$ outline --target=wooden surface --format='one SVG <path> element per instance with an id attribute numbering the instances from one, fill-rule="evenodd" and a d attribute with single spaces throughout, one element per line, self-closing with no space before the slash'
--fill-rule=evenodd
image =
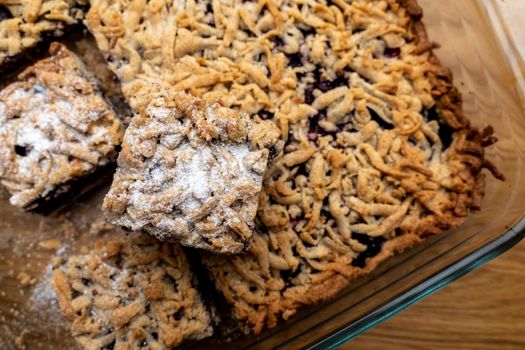
<path id="1" fill-rule="evenodd" d="M 516 44 L 521 44 L 517 46 L 522 56 L 525 56 L 525 28 L 522 23 L 523 23 L 522 19 L 525 12 L 525 1 L 521 0 L 496 0 L 496 3 L 500 10 L 502 17 L 507 24 L 511 32 L 512 38 Z"/>
<path id="2" fill-rule="evenodd" d="M 342 350 L 377 349 L 400 350 L 425 349 L 525 349 L 525 240 L 515 247 L 478 270 L 471 273 L 438 292 L 343 346 Z"/>

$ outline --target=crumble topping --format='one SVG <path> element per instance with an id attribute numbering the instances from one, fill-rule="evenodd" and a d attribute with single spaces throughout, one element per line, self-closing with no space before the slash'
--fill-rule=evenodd
<path id="1" fill-rule="evenodd" d="M 269 154 L 268 147 L 274 144 L 279 135 L 276 127 L 269 121 L 256 124 L 232 110 L 216 104 L 207 104 L 203 101 L 187 94 L 158 86 L 135 87 L 130 103 L 133 109 L 140 111 L 133 118 L 125 134 L 121 152 L 118 159 L 119 166 L 111 188 L 105 199 L 104 207 L 111 222 L 135 230 L 143 230 L 162 240 L 175 240 L 184 245 L 226 253 L 238 253 L 244 250 L 252 234 L 262 180 Z"/>
<path id="2" fill-rule="evenodd" d="M 122 136 L 122 126 L 114 111 L 102 97 L 95 80 L 86 71 L 78 58 L 61 44 L 53 43 L 50 49 L 50 57 L 37 62 L 19 75 L 18 80 L 0 91 L 0 182 L 7 188 L 11 195 L 10 201 L 12 205 L 31 210 L 37 203 L 39 199 L 43 199 L 60 189 L 70 181 L 86 175 L 107 164 L 116 156 L 115 146 L 119 144 Z"/>
<path id="3" fill-rule="evenodd" d="M 71 331 L 80 346 L 84 349 L 171 349 L 187 339 L 197 340 L 210 336 L 213 332 L 209 315 L 193 283 L 193 277 L 184 253 L 180 246 L 168 243 L 160 243 L 148 235 L 135 234 L 125 238 L 98 242 L 96 248 L 85 254 L 70 257 L 63 265 L 55 269 L 52 282 L 63 314 L 71 322 Z"/>
<path id="4" fill-rule="evenodd" d="M 259 333 L 265 326 L 274 327 L 280 318 L 288 318 L 301 306 L 329 298 L 346 286 L 355 276 L 369 272 L 383 259 L 430 236 L 461 224 L 470 211 L 479 209 L 486 177 L 480 171 L 487 167 L 498 179 L 504 177 L 484 155 L 484 148 L 496 142 L 491 127 L 480 130 L 473 128 L 461 109 L 461 98 L 447 69 L 441 66 L 431 50 L 437 46 L 427 38 L 421 19 L 422 10 L 413 0 L 355 0 L 351 1 L 277 0 L 244 1 L 240 0 L 131 2 L 123 1 L 93 0 L 86 21 L 108 63 L 122 81 L 125 95 L 133 95 L 128 83 L 135 80 L 162 81 L 177 90 L 188 92 L 211 103 L 217 102 L 250 115 L 256 120 L 270 120 L 279 127 L 284 147 L 274 160 L 265 175 L 257 219 L 260 224 L 247 254 L 233 257 L 208 255 L 205 259 L 219 289 L 234 306 L 234 312 L 246 332 Z"/>

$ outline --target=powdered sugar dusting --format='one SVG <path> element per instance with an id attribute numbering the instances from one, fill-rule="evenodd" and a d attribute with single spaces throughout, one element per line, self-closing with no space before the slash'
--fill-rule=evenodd
<path id="1" fill-rule="evenodd" d="M 45 272 L 38 283 L 33 287 L 30 299 L 31 304 L 38 308 L 47 308 L 51 304 L 56 303 L 56 296 L 54 291 L 51 285 L 52 271 L 52 266 L 51 264 L 46 267 Z"/>
<path id="2" fill-rule="evenodd" d="M 262 187 L 262 177 L 267 161 L 267 152 L 257 148 L 253 149 L 247 137 L 239 137 L 246 130 L 240 130 L 241 124 L 223 107 L 216 105 L 212 107 L 194 103 L 192 108 L 206 108 L 202 110 L 192 109 L 187 117 L 170 103 L 161 104 L 164 100 L 155 98 L 146 106 L 147 116 L 136 114 L 124 137 L 125 149 L 129 150 L 124 156 L 125 162 L 120 163 L 112 187 L 105 200 L 105 209 L 109 208 L 109 218 L 113 223 L 137 230 L 144 230 L 161 239 L 177 240 L 189 246 L 221 251 L 238 252 L 244 249 L 245 243 L 251 235 L 260 191 Z M 125 203 L 125 213 L 114 214 L 111 209 L 112 203 Z M 229 139 L 230 132 L 237 132 L 235 141 Z"/>
<path id="3" fill-rule="evenodd" d="M 58 306 L 55 292 L 51 284 L 51 280 L 53 275 L 53 267 L 51 263 L 47 268 L 37 284 L 32 289 L 28 304 L 28 308 L 31 312 L 34 319 L 30 321 L 37 323 L 39 327 L 49 333 L 59 332 L 66 326 L 66 321 L 62 315 Z"/>
<path id="4" fill-rule="evenodd" d="M 172 110 L 168 108 L 164 107 L 149 106 L 147 109 L 148 115 L 149 115 L 153 116 L 162 120 L 168 117 L 173 114 Z"/>
<path id="5" fill-rule="evenodd" d="M 181 153 L 180 161 L 176 164 L 176 179 L 175 186 L 186 189 L 185 191 L 188 195 L 190 202 L 194 199 L 204 199 L 210 195 L 210 184 L 217 181 L 217 173 L 209 170 L 209 165 L 213 160 L 213 155 L 209 147 L 203 147 L 199 149 L 193 148 L 186 142 L 183 146 L 179 147 L 178 152 Z"/>

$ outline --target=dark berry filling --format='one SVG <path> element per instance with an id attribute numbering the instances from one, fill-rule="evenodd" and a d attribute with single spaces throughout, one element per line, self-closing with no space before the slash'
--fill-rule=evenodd
<path id="1" fill-rule="evenodd" d="M 320 127 L 319 122 L 325 119 L 326 119 L 326 110 L 322 110 L 311 118 L 310 117 L 309 123 L 308 136 L 310 140 L 315 141 L 319 135 L 325 134 L 326 132 Z"/>
<path id="2" fill-rule="evenodd" d="M 12 15 L 6 7 L 0 5 L 0 22 L 4 20 L 12 18 Z"/>
<path id="3" fill-rule="evenodd" d="M 386 121 L 378 115 L 376 111 L 375 110 L 371 108 L 367 108 L 371 116 L 372 120 L 373 120 L 378 123 L 378 124 L 382 129 L 386 130 L 390 130 L 394 128 L 394 126 Z"/>
<path id="4" fill-rule="evenodd" d="M 344 72 L 339 72 L 334 80 L 322 80 L 321 77 L 322 73 L 320 67 L 316 67 L 316 69 L 312 72 L 315 83 L 309 85 L 305 88 L 304 97 L 304 102 L 307 104 L 312 104 L 315 99 L 315 97 L 313 93 L 316 88 L 322 92 L 326 92 L 340 86 L 348 86 L 348 79 Z"/>
<path id="5" fill-rule="evenodd" d="M 290 222 L 290 224 L 293 230 L 295 230 L 296 226 L 299 224 L 300 220 L 301 219 L 291 219 Z"/>
<path id="6" fill-rule="evenodd" d="M 298 53 L 295 53 L 287 55 L 289 63 L 290 66 L 295 68 L 303 66 L 302 57 L 301 53 L 300 52 L 296 52 Z"/>
<path id="7" fill-rule="evenodd" d="M 211 2 L 207 2 L 206 5 L 206 13 L 209 14 L 213 14 L 213 8 Z"/>
<path id="8" fill-rule="evenodd" d="M 329 197 L 325 197 L 323 201 L 323 206 L 320 212 L 321 216 L 327 219 L 325 220 L 327 221 L 334 218 L 329 209 Z"/>
<path id="9" fill-rule="evenodd" d="M 315 99 L 315 97 L 313 93 L 314 89 L 315 89 L 314 86 L 310 85 L 311 86 L 307 86 L 304 93 L 304 102 L 307 104 L 311 105 Z"/>
<path id="10" fill-rule="evenodd" d="M 175 319 L 176 320 L 181 320 L 185 313 L 183 308 L 179 309 L 173 316 Z"/>
<path id="11" fill-rule="evenodd" d="M 318 65 L 317 64 L 315 68 L 312 72 L 314 81 L 317 82 L 321 81 L 322 71 L 323 67 Z"/>
<path id="12" fill-rule="evenodd" d="M 268 161 L 272 161 L 278 154 L 278 150 L 276 148 L 274 144 L 269 150 L 269 152 Z"/>
<path id="13" fill-rule="evenodd" d="M 401 49 L 399 48 L 389 48 L 387 47 L 384 52 L 384 56 L 388 58 L 396 58 L 400 56 L 401 54 Z"/>
<path id="14" fill-rule="evenodd" d="M 427 121 L 436 120 L 439 124 L 439 136 L 441 140 L 443 145 L 443 149 L 447 149 L 452 144 L 453 138 L 454 129 L 447 124 L 443 123 L 443 122 L 435 106 L 431 107 L 433 108 L 423 110 L 423 115 Z"/>
<path id="15" fill-rule="evenodd" d="M 347 86 L 348 84 L 348 78 L 346 78 L 344 73 L 338 73 L 335 79 L 331 81 L 330 80 L 320 81 L 316 86 L 320 91 L 325 92 L 326 92 L 341 86 Z"/>
<path id="16" fill-rule="evenodd" d="M 316 141 L 319 136 L 324 136 L 331 135 L 335 137 L 337 134 L 345 129 L 345 125 L 342 124 L 338 125 L 336 130 L 331 130 L 329 131 L 322 128 L 319 123 L 327 118 L 326 110 L 321 110 L 318 114 L 309 119 L 309 127 L 307 135 L 310 141 Z"/>
<path id="17" fill-rule="evenodd" d="M 441 140 L 443 145 L 443 149 L 445 149 L 449 148 L 453 140 L 453 135 L 454 131 L 450 126 L 446 124 L 440 123 L 439 128 L 439 136 Z"/>
<path id="18" fill-rule="evenodd" d="M 268 120 L 273 118 L 274 114 L 273 113 L 263 109 L 258 112 L 259 117 L 264 120 Z"/>
<path id="19" fill-rule="evenodd" d="M 356 239 L 358 242 L 367 246 L 366 250 L 360 253 L 358 257 L 352 261 L 352 265 L 358 267 L 363 268 L 366 264 L 366 259 L 372 257 L 376 256 L 381 250 L 383 244 L 385 240 L 382 236 L 376 237 L 372 237 L 365 234 L 359 234 L 353 233 L 352 238 Z"/>
<path id="20" fill-rule="evenodd" d="M 423 115 L 427 121 L 432 121 L 434 120 L 439 122 L 440 121 L 440 117 L 435 106 L 433 106 L 433 107 L 429 109 L 425 109 L 423 112 Z"/>
<path id="21" fill-rule="evenodd" d="M 273 41 L 276 47 L 280 47 L 284 46 L 285 42 L 284 41 L 281 37 L 275 36 L 273 39 Z"/>
<path id="22" fill-rule="evenodd" d="M 15 145 L 14 149 L 16 154 L 22 157 L 26 157 L 29 152 L 29 150 L 27 146 Z"/>
<path id="23" fill-rule="evenodd" d="M 306 163 L 303 163 L 299 165 L 297 169 L 296 176 L 302 175 L 304 176 L 308 176 L 309 174 L 309 173 L 306 168 Z"/>
<path id="24" fill-rule="evenodd" d="M 292 286 L 290 280 L 296 277 L 300 274 L 301 270 L 301 269 L 299 266 L 295 271 L 289 270 L 282 270 L 281 273 L 281 277 L 285 282 L 287 286 L 288 287 Z"/>
<path id="25" fill-rule="evenodd" d="M 333 218 L 333 217 L 330 211 L 328 210 L 322 209 L 321 212 L 321 216 L 325 217 L 328 220 Z"/>
<path id="26" fill-rule="evenodd" d="M 310 35 L 314 35 L 316 31 L 315 30 L 314 28 L 308 27 L 306 28 L 299 28 L 304 38 L 305 37 L 310 36 Z"/>

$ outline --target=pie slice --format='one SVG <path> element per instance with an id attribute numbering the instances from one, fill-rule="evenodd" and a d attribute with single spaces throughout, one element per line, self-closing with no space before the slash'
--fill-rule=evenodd
<path id="1" fill-rule="evenodd" d="M 280 135 L 277 129 L 270 121 L 255 124 L 235 111 L 216 104 L 207 104 L 202 100 L 185 93 L 155 85 L 144 84 L 136 82 L 130 105 L 137 111 L 125 133 L 122 149 L 118 159 L 118 168 L 103 207 L 110 222 L 136 231 L 143 230 L 162 240 L 176 241 L 186 246 L 205 249 L 221 253 L 240 253 L 246 249 L 253 233 L 259 195 L 261 191 L 263 174 L 266 169 L 270 148 Z"/>
<path id="2" fill-rule="evenodd" d="M 22 72 L 16 81 L 0 91 L 0 181 L 11 194 L 10 203 L 16 206 L 28 210 L 44 205 L 70 189 L 73 183 L 93 173 L 112 162 L 116 157 L 116 147 L 120 145 L 123 133 L 122 123 L 111 106 L 103 97 L 97 82 L 85 68 L 82 62 L 62 44 L 53 43 L 49 51 L 50 57 L 40 60 Z"/>
<path id="3" fill-rule="evenodd" d="M 197 340 L 210 336 L 213 332 L 210 316 L 195 287 L 194 280 L 184 253 L 180 246 L 168 243 L 160 243 L 148 235 L 142 234 L 133 234 L 128 237 L 98 242 L 95 248 L 85 254 L 72 256 L 62 265 L 55 269 L 52 283 L 56 293 L 62 313 L 71 322 L 71 332 L 82 349 L 170 349 L 189 339 Z"/>

